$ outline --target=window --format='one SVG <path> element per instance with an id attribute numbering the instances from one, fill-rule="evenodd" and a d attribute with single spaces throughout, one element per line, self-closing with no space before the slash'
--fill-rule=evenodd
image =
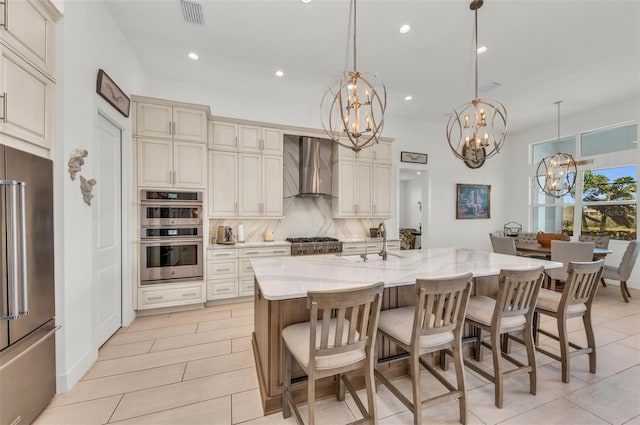
<path id="1" fill-rule="evenodd" d="M 632 240 L 636 239 L 637 219 L 637 167 L 633 166 L 593 170 L 585 170 L 582 175 L 582 197 L 581 234 L 608 235 L 611 239 Z"/>
<path id="2" fill-rule="evenodd" d="M 637 151 L 632 154 L 628 150 L 637 150 L 637 124 L 581 133 L 576 136 L 534 144 L 532 145 L 531 200 L 531 230 L 554 233 L 607 235 L 612 239 L 632 240 L 637 238 L 637 164 L 629 164 L 637 161 Z M 536 176 L 537 165 L 544 157 L 559 152 L 574 154 L 578 151 L 579 146 L 582 157 L 590 156 L 594 161 L 578 161 L 578 172 L 576 184 L 572 192 L 560 198 L 546 195 L 541 190 L 536 180 L 545 176 Z M 606 164 L 595 168 L 599 164 Z"/>

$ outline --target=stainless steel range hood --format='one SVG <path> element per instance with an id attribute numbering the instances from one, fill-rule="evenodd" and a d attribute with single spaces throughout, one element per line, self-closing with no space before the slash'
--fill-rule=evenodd
<path id="1" fill-rule="evenodd" d="M 299 189 L 298 193 L 295 197 L 305 198 L 306 197 L 325 197 L 332 198 L 331 189 L 332 185 L 331 178 L 332 148 L 332 143 L 328 140 L 306 137 L 302 136 L 299 140 Z"/>

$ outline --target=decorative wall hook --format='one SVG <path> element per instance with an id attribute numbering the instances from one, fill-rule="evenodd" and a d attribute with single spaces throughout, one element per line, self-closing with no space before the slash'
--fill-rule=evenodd
<path id="1" fill-rule="evenodd" d="M 76 149 L 71 152 L 69 161 L 68 162 L 68 171 L 70 175 L 71 180 L 74 181 L 77 173 L 81 171 L 82 165 L 84 165 L 84 158 L 88 156 L 88 151 L 84 149 Z"/>
<path id="2" fill-rule="evenodd" d="M 87 180 L 80 174 L 80 187 L 84 202 L 88 205 L 91 205 L 91 200 L 94 196 L 92 194 L 93 187 L 98 183 L 95 179 L 91 179 Z"/>

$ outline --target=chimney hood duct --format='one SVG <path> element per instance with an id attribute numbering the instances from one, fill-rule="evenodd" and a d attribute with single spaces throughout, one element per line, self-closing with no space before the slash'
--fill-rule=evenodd
<path id="1" fill-rule="evenodd" d="M 331 192 L 332 181 L 331 180 L 332 144 L 327 140 L 301 136 L 299 140 L 299 192 L 296 197 L 303 198 L 332 197 Z"/>

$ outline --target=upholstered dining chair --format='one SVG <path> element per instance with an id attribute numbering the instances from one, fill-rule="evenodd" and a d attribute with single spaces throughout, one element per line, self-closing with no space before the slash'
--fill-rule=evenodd
<path id="1" fill-rule="evenodd" d="M 517 255 L 517 253 L 514 238 L 505 236 L 499 236 L 490 232 L 489 234 L 493 250 L 496 253 L 511 255 Z"/>
<path id="2" fill-rule="evenodd" d="M 519 232 L 516 237 L 516 245 L 534 245 L 538 244 L 537 237 L 537 233 L 531 232 Z"/>
<path id="3" fill-rule="evenodd" d="M 290 417 L 292 409 L 296 420 L 299 424 L 304 424 L 291 393 L 291 378 L 292 356 L 298 362 L 307 375 L 308 424 L 313 425 L 315 421 L 315 381 L 328 376 L 337 376 L 336 396 L 340 400 L 344 400 L 344 385 L 348 389 L 365 420 L 377 425 L 375 385 L 374 378 L 375 344 L 384 284 L 381 282 L 357 288 L 333 291 L 308 291 L 307 296 L 307 307 L 310 311 L 310 321 L 291 325 L 283 329 L 282 334 L 284 349 L 283 417 Z M 352 386 L 345 373 L 354 370 L 363 370 L 367 394 L 368 409 L 367 411 Z"/>
<path id="4" fill-rule="evenodd" d="M 605 264 L 601 279 L 603 284 L 605 283 L 604 279 L 616 280 L 620 281 L 620 288 L 624 301 L 627 302 L 631 295 L 627 287 L 627 282 L 635 265 L 635 263 L 640 252 L 640 246 L 637 241 L 630 241 L 624 253 L 620 263 L 618 267 L 607 265 Z"/>
<path id="5" fill-rule="evenodd" d="M 403 307 L 381 311 L 378 331 L 382 336 L 387 337 L 410 355 L 410 368 L 412 387 L 413 403 L 405 395 L 376 369 L 375 376 L 383 384 L 413 413 L 415 425 L 422 424 L 422 408 L 446 402 L 458 398 L 460 423 L 466 424 L 467 420 L 465 376 L 461 344 L 465 313 L 470 296 L 472 272 L 459 275 L 436 279 L 416 279 L 416 299 L 415 306 Z M 453 357 L 456 377 L 456 385 L 452 384 L 437 370 L 421 356 L 441 350 Z M 420 364 L 433 375 L 450 391 L 423 401 L 422 397 L 420 379 Z"/>
<path id="6" fill-rule="evenodd" d="M 555 291 L 557 282 L 565 282 L 568 276 L 567 270 L 570 262 L 589 262 L 593 260 L 593 253 L 595 246 L 595 242 L 576 242 L 551 240 L 551 261 L 563 262 L 563 268 L 550 269 L 546 271 L 549 281 L 548 288 Z"/>
<path id="7" fill-rule="evenodd" d="M 544 276 L 542 266 L 532 268 L 512 270 L 503 269 L 500 273 L 497 299 L 484 296 L 475 296 L 470 299 L 466 317 L 466 322 L 471 328 L 477 339 L 475 343 L 474 355 L 475 361 L 465 360 L 465 365 L 493 383 L 495 387 L 495 405 L 499 408 L 503 408 L 504 388 L 503 383 L 504 379 L 513 375 L 525 373 L 529 374 L 530 393 L 535 395 L 537 382 L 535 352 L 533 337 L 533 316 L 538 295 Z M 522 331 L 524 339 L 510 338 L 524 345 L 527 353 L 527 364 L 522 363 L 503 350 L 501 345 L 502 335 Z M 479 363 L 483 360 L 482 350 L 483 346 L 490 348 L 492 352 L 493 366 L 493 374 L 481 367 Z M 517 368 L 507 371 L 503 371 L 501 359 L 507 360 L 514 364 Z M 491 345 L 484 341 L 482 331 L 490 332 Z"/>
<path id="8" fill-rule="evenodd" d="M 581 234 L 578 239 L 581 242 L 595 242 L 595 247 L 598 248 L 608 249 L 610 240 L 610 236 L 605 236 L 591 235 Z"/>
<path id="9" fill-rule="evenodd" d="M 538 341 L 538 333 L 548 336 L 559 342 L 560 348 L 560 356 L 542 348 L 537 344 L 536 350 L 552 358 L 561 362 L 562 370 L 562 379 L 563 383 L 569 383 L 570 358 L 584 354 L 589 354 L 589 366 L 591 374 L 596 372 L 596 349 L 595 340 L 591 318 L 591 306 L 597 291 L 600 277 L 602 273 L 604 260 L 580 263 L 574 261 L 568 265 L 568 275 L 562 293 L 541 288 L 538 298 L 536 313 L 554 317 L 557 323 L 557 335 L 536 327 L 535 341 Z M 569 341 L 567 330 L 567 322 L 569 318 L 582 317 L 587 339 L 587 347 L 581 347 Z M 569 351 L 573 347 L 576 351 Z"/>

